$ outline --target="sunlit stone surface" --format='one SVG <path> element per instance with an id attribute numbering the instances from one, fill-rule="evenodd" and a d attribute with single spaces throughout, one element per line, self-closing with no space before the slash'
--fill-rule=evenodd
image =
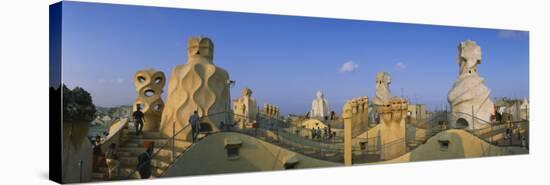
<path id="1" fill-rule="evenodd" d="M 188 123 L 189 118 L 193 111 L 198 111 L 200 117 L 206 116 L 201 119 L 201 125 L 206 126 L 200 129 L 210 129 L 214 131 L 218 130 L 217 126 L 222 121 L 227 122 L 229 117 L 224 113 L 229 111 L 231 107 L 229 88 L 229 75 L 227 71 L 214 65 L 213 62 L 213 55 L 214 47 L 213 43 L 209 38 L 203 37 L 194 37 L 189 39 L 188 44 L 188 63 L 179 65 L 173 69 L 168 85 L 168 91 L 165 108 L 162 116 L 161 127 L 161 131 L 166 135 L 171 136 L 174 129 L 178 131 Z M 185 130 L 181 137 L 186 137 L 190 139 L 190 134 L 191 128 Z M 172 128 L 175 123 L 175 129 Z"/>
<path id="2" fill-rule="evenodd" d="M 389 86 L 391 83 L 391 78 L 389 73 L 383 72 L 378 72 L 376 76 L 376 91 L 375 98 L 372 102 L 376 105 L 386 105 L 392 97 L 392 95 L 390 91 Z"/>
<path id="3" fill-rule="evenodd" d="M 165 74 L 161 71 L 153 69 L 146 69 L 135 72 L 137 73 L 134 76 L 134 83 L 137 93 L 137 97 L 132 107 L 132 111 L 136 111 L 138 104 L 141 108 L 141 110 L 144 114 L 144 118 L 143 131 L 158 131 L 161 118 L 162 112 L 164 108 L 164 103 L 161 96 L 166 81 Z"/>
<path id="4" fill-rule="evenodd" d="M 324 118 L 329 116 L 330 112 L 328 102 L 326 98 L 324 98 L 324 95 L 322 91 L 318 91 L 316 94 L 316 100 L 315 98 L 312 102 L 312 107 L 310 113 L 311 113 L 310 116 L 312 118 L 318 118 L 322 120 L 324 120 Z"/>
<path id="5" fill-rule="evenodd" d="M 448 94 L 448 101 L 451 106 L 451 110 L 455 116 L 454 120 L 450 120 L 455 127 L 464 127 L 470 129 L 474 129 L 481 128 L 487 125 L 486 121 L 490 121 L 490 117 L 494 112 L 494 105 L 490 98 L 490 90 L 484 83 L 484 79 L 477 74 L 477 65 L 481 64 L 481 48 L 473 41 L 468 40 L 460 43 L 458 47 L 458 55 L 457 62 L 459 66 L 459 75 Z M 473 120 L 471 116 L 472 112 L 477 119 Z"/>
<path id="6" fill-rule="evenodd" d="M 368 130 L 368 116 L 369 112 L 368 105 L 368 97 L 364 96 L 363 97 L 355 98 L 350 101 L 346 102 L 343 107 L 342 115 L 344 122 L 344 163 L 348 166 L 352 164 L 352 139 L 364 132 Z"/>
<path id="7" fill-rule="evenodd" d="M 248 124 L 253 122 L 257 120 L 257 115 L 259 112 L 256 101 L 252 96 L 252 92 L 249 88 L 245 88 L 242 93 L 242 97 L 238 98 L 233 101 L 234 106 L 235 118 L 234 118 L 238 125 Z"/>
<path id="8" fill-rule="evenodd" d="M 380 131 L 379 129 L 381 145 L 380 156 L 382 160 L 387 160 L 395 158 L 404 154 L 407 152 L 405 139 L 406 133 L 405 121 L 408 105 L 407 101 L 403 98 L 399 97 L 391 98 L 388 104 L 381 107 L 379 111 L 381 116 Z"/>

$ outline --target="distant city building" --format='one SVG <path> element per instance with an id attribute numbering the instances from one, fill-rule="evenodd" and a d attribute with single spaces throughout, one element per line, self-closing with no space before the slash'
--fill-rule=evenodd
<path id="1" fill-rule="evenodd" d="M 513 99 L 504 97 L 502 98 L 496 98 L 495 101 L 495 110 L 502 115 L 506 113 L 511 115 L 512 116 L 514 121 L 527 120 L 528 120 L 529 112 L 529 103 L 527 99 L 528 98 L 520 99 Z"/>
<path id="2" fill-rule="evenodd" d="M 407 112 L 407 116 L 412 120 L 425 120 L 427 117 L 428 112 L 426 108 L 426 105 L 422 104 L 409 104 L 408 107 Z"/>

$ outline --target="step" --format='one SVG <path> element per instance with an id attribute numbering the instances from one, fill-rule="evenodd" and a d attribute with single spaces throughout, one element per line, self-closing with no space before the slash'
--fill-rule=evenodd
<path id="1" fill-rule="evenodd" d="M 135 171 L 135 165 L 134 167 L 121 169 L 121 174 L 120 179 L 125 179 L 129 177 L 127 176 L 130 176 L 130 179 L 139 179 L 140 177 L 139 172 L 137 171 Z M 158 177 L 164 172 L 165 168 L 161 168 L 153 166 L 151 168 L 151 172 L 152 176 L 157 177 Z M 129 174 L 133 172 L 132 176 L 129 175 Z"/>
<path id="2" fill-rule="evenodd" d="M 152 170 L 152 174 L 156 177 L 159 177 L 164 173 L 165 169 L 156 168 Z"/>
<path id="3" fill-rule="evenodd" d="M 120 176 L 113 179 L 127 179 L 130 173 L 134 171 L 137 166 L 138 160 L 137 156 L 145 152 L 146 150 L 142 144 L 146 141 L 154 141 L 155 143 L 154 153 L 157 154 L 151 161 L 152 171 L 152 175 L 156 177 L 160 176 L 171 165 L 172 155 L 172 147 L 170 144 L 162 148 L 163 145 L 170 141 L 164 138 L 146 138 L 149 137 L 159 136 L 154 134 L 145 134 L 142 136 L 132 136 L 133 131 L 125 131 L 131 134 L 122 138 L 126 139 L 121 144 L 116 154 L 119 156 L 120 166 Z M 175 142 L 176 144 L 174 157 L 178 157 L 192 145 L 192 142 L 182 141 L 179 140 Z M 137 172 L 130 177 L 135 179 L 139 179 L 139 173 Z M 208 134 L 199 134 L 199 140 L 204 138 Z M 106 166 L 99 171 L 107 171 Z"/>
<path id="4" fill-rule="evenodd" d="M 145 152 L 145 149 L 139 148 L 121 148 L 118 153 L 121 163 L 125 163 L 128 162 L 132 164 L 137 164 L 137 157 L 144 152 Z M 161 149 L 159 148 L 155 148 L 154 153 L 154 158 L 157 159 L 157 158 L 163 160 L 168 161 L 172 159 L 172 149 L 173 148 L 170 147 Z M 175 157 L 179 156 L 183 152 L 187 150 L 187 148 L 176 147 L 175 150 Z"/>
<path id="5" fill-rule="evenodd" d="M 177 158 L 179 156 L 183 153 L 181 152 L 175 152 L 175 153 L 174 157 L 171 154 L 173 153 L 170 151 L 164 151 L 166 152 L 161 151 L 158 155 L 153 158 L 154 159 L 167 162 L 171 162 L 173 158 Z"/>
<path id="6" fill-rule="evenodd" d="M 120 145 L 120 147 L 129 148 L 146 148 L 143 141 L 142 142 L 138 141 L 134 141 L 130 140 L 131 141 L 123 141 Z M 154 146 L 155 148 L 164 146 L 166 143 L 166 141 L 158 142 L 160 141 L 155 141 L 154 144 L 155 142 Z"/>
<path id="7" fill-rule="evenodd" d="M 127 179 L 129 177 L 131 179 L 140 179 L 139 172 L 135 171 L 136 166 L 131 166 L 133 167 L 121 167 L 120 169 L 120 173 L 118 177 L 118 179 Z M 131 176 L 129 174 L 133 172 L 134 172 Z"/>
<path id="8" fill-rule="evenodd" d="M 168 142 L 168 139 L 147 139 L 139 138 L 137 139 L 129 139 L 125 140 L 120 144 L 122 145 L 131 144 L 133 146 L 135 145 L 144 147 L 144 145 L 142 145 L 146 142 L 154 142 L 155 144 L 155 146 L 161 146 Z"/>
<path id="9" fill-rule="evenodd" d="M 167 154 L 159 155 L 155 156 L 151 161 L 152 165 L 157 167 L 161 167 L 163 168 L 168 166 L 172 159 L 171 152 L 172 151 L 166 151 Z M 120 157 L 120 163 L 126 165 L 133 166 L 137 166 L 138 162 L 138 158 L 134 156 L 129 156 L 131 157 Z M 182 153 L 180 152 L 176 152 L 175 154 L 176 157 L 180 155 Z"/>
<path id="10" fill-rule="evenodd" d="M 138 160 L 137 156 L 131 156 L 129 157 L 120 157 L 119 159 L 120 163 L 126 166 L 137 166 L 138 162 Z"/>
<path id="11" fill-rule="evenodd" d="M 99 173 L 95 172 L 93 173 L 92 174 L 92 179 L 102 180 L 106 180 L 107 178 L 107 174 L 105 173 Z"/>
<path id="12" fill-rule="evenodd" d="M 122 138 L 126 140 L 129 139 L 165 139 L 166 137 L 161 136 L 160 132 L 143 132 L 142 134 L 138 135 L 134 134 L 136 133 L 132 131 L 127 132 L 123 133 Z"/>
<path id="13" fill-rule="evenodd" d="M 140 154 L 145 152 L 146 150 L 146 148 L 140 147 L 119 147 L 117 153 L 125 152 L 129 152 L 131 154 L 129 155 L 134 155 L 136 156 Z"/>
<path id="14" fill-rule="evenodd" d="M 194 143 L 190 142 L 180 141 L 175 143 L 176 149 L 177 151 L 181 151 L 182 149 L 186 149 L 192 145 Z M 170 147 L 169 145 L 168 147 Z"/>
<path id="15" fill-rule="evenodd" d="M 132 154 L 140 154 L 135 152 L 145 151 L 146 148 L 144 147 L 142 142 L 132 141 L 129 142 L 123 142 L 120 146 L 118 153 L 122 156 L 132 156 Z M 154 148 L 156 152 L 160 148 L 168 149 L 172 150 L 172 144 L 174 143 L 170 142 L 168 143 L 167 141 L 157 140 L 157 141 Z M 188 147 L 192 144 L 191 142 L 181 141 L 176 141 L 175 143 L 176 147 L 176 151 L 180 151 Z M 163 142 L 158 142 L 161 141 Z"/>
<path id="16" fill-rule="evenodd" d="M 160 169 L 167 169 L 171 164 L 170 162 L 156 159 L 155 159 L 151 160 L 152 167 L 153 166 Z"/>
<path id="17" fill-rule="evenodd" d="M 129 148 L 136 148 L 141 147 L 139 148 L 144 148 L 143 144 L 137 143 L 124 143 L 120 145 L 120 147 Z"/>
<path id="18" fill-rule="evenodd" d="M 135 158 L 146 151 L 146 149 L 141 147 L 120 147 L 117 151 L 117 155 L 120 157 L 131 157 Z M 183 151 L 187 150 L 187 149 L 190 145 L 191 144 L 186 144 L 182 143 L 182 144 L 177 145 L 175 149 L 177 155 L 178 155 Z M 166 146 L 168 147 L 163 148 L 162 147 L 162 151 L 157 154 L 162 156 L 165 155 L 171 155 L 172 147 L 170 146 Z M 153 154 L 160 150 L 161 150 L 161 149 L 160 147 L 155 147 L 153 153 Z"/>
<path id="19" fill-rule="evenodd" d="M 125 157 L 134 156 L 132 152 L 124 151 L 117 151 L 117 155 L 120 157 Z M 135 156 L 137 156 L 136 154 Z"/>
<path id="20" fill-rule="evenodd" d="M 165 137 L 160 137 L 162 136 L 154 134 L 148 135 L 136 135 L 130 134 L 128 135 L 124 135 L 122 136 L 122 140 L 126 140 L 141 139 L 165 139 Z"/>
<path id="21" fill-rule="evenodd" d="M 113 175 L 115 175 L 116 176 L 109 178 L 107 172 L 103 173 L 94 172 L 92 175 L 92 181 L 103 181 L 110 180 L 125 179 L 127 178 L 129 173 L 130 173 L 130 168 L 121 168 L 120 170 L 120 174 L 117 175 L 115 171 Z"/>
<path id="22" fill-rule="evenodd" d="M 159 136 L 160 134 L 160 132 L 158 131 L 142 131 L 142 135 L 147 136 Z M 126 135 L 135 135 L 135 129 L 123 129 L 123 134 Z"/>
<path id="23" fill-rule="evenodd" d="M 119 157 L 136 157 L 145 152 L 146 152 L 147 149 L 142 147 L 120 147 L 117 152 L 118 155 L 119 153 Z M 154 153 L 160 149 L 160 148 L 155 147 L 153 151 L 153 153 Z"/>
<path id="24" fill-rule="evenodd" d="M 107 167 L 99 167 L 97 171 L 93 171 L 93 173 L 107 173 L 108 170 Z"/>

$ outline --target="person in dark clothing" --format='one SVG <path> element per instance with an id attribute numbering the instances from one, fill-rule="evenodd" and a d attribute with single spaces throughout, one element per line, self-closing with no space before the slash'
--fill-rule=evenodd
<path id="1" fill-rule="evenodd" d="M 506 130 L 506 137 L 509 141 L 510 146 L 511 145 L 513 140 L 513 130 L 509 128 L 507 129 Z"/>
<path id="2" fill-rule="evenodd" d="M 226 130 L 226 126 L 224 122 L 222 121 L 221 121 L 219 126 L 221 131 L 225 131 Z"/>
<path id="3" fill-rule="evenodd" d="M 93 156 L 94 160 L 93 167 L 94 171 L 99 171 L 100 167 L 105 166 L 106 162 L 105 160 L 105 156 L 101 148 L 101 146 L 95 146 L 93 149 Z"/>
<path id="4" fill-rule="evenodd" d="M 328 129 L 329 137 L 328 135 L 329 139 L 332 139 L 333 135 L 332 134 L 332 130 L 330 125 L 328 125 Z"/>
<path id="5" fill-rule="evenodd" d="M 141 134 L 143 128 L 143 124 L 144 114 L 145 113 L 141 112 L 141 108 L 139 104 L 137 105 L 136 106 L 136 110 L 137 111 L 133 112 L 133 117 L 135 122 L 136 134 L 137 135 Z"/>
<path id="6" fill-rule="evenodd" d="M 101 143 L 101 137 L 98 135 L 96 135 L 95 140 L 94 146 L 95 144 L 95 146 L 99 146 Z"/>
<path id="7" fill-rule="evenodd" d="M 495 117 L 497 118 L 495 118 L 497 122 L 501 122 L 502 120 L 502 114 L 501 113 L 497 111 Z"/>
<path id="8" fill-rule="evenodd" d="M 192 130 L 192 138 L 193 144 L 196 140 L 199 132 L 199 123 L 200 119 L 198 115 L 198 111 L 194 111 L 194 112 L 190 117 L 188 121 L 189 121 L 189 124 L 191 124 Z"/>
<path id="9" fill-rule="evenodd" d="M 146 151 L 138 156 L 138 166 L 137 168 L 140 175 L 141 179 L 146 179 L 150 178 L 151 174 L 151 160 L 153 153 L 153 144 L 149 145 Z"/>

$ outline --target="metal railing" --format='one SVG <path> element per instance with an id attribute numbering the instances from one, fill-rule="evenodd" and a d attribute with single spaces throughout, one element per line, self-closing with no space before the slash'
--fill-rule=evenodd
<path id="1" fill-rule="evenodd" d="M 352 140 L 352 151 L 358 151 L 363 155 L 375 154 L 379 154 L 380 152 L 380 147 L 381 145 L 379 144 L 380 138 L 378 137 L 371 137 L 367 138 L 356 138 Z M 359 152 L 354 152 L 357 153 Z"/>
<path id="2" fill-rule="evenodd" d="M 167 168 L 173 164 L 177 158 L 178 158 L 196 143 L 193 143 L 190 145 L 186 147 L 181 148 L 181 152 L 177 157 L 176 155 L 177 151 L 176 153 L 177 148 L 176 147 L 177 137 L 187 129 L 191 128 L 191 124 L 188 124 L 184 126 L 179 130 L 176 133 L 175 128 L 175 121 L 173 124 L 173 132 L 172 136 L 167 139 L 166 143 L 165 143 L 152 154 L 148 162 L 149 163 L 151 163 L 153 159 L 158 158 L 160 154 L 160 152 L 166 149 L 171 146 L 171 158 L 168 162 L 169 164 Z M 148 163 L 143 163 L 139 165 L 132 171 L 131 172 L 127 177 L 127 179 L 133 178 L 131 177 L 135 175 L 136 171 L 137 172 L 147 164 Z M 204 120 L 209 117 L 216 116 L 217 116 L 226 112 L 217 112 L 219 113 L 215 113 L 203 116 L 199 118 L 200 122 Z"/>
<path id="3" fill-rule="evenodd" d="M 131 171 L 127 177 L 127 179 L 133 178 L 131 177 L 135 175 L 136 171 L 137 172 L 144 167 L 147 163 L 151 163 L 153 159 L 154 159 L 159 156 L 160 152 L 164 149 L 168 147 L 170 143 L 174 144 L 175 139 L 178 134 L 183 132 L 185 129 L 189 128 L 191 124 L 189 124 L 185 126 L 176 133 L 172 134 L 174 135 L 170 137 L 167 142 L 162 145 L 156 152 L 154 152 L 146 163 L 139 164 L 136 168 Z M 175 147 L 173 147 L 172 150 L 172 155 L 175 151 Z"/>
<path id="4" fill-rule="evenodd" d="M 298 153 L 318 159 L 336 162 L 343 162 L 343 133 L 338 137 L 334 137 L 331 139 L 314 139 L 310 137 L 313 130 L 301 127 L 289 127 L 290 124 L 284 119 L 259 114 L 256 121 L 256 125 L 239 125 L 235 122 L 249 121 L 244 115 L 240 115 L 230 112 L 220 112 L 200 117 L 201 121 L 213 116 L 217 116 L 223 114 L 230 119 L 220 126 L 221 131 L 235 132 L 247 135 Z M 448 121 L 448 116 L 456 116 L 452 113 L 446 113 L 432 117 L 425 122 L 426 127 L 426 136 L 415 136 L 413 140 L 407 140 L 407 137 L 402 138 L 382 145 L 379 137 L 361 138 L 354 138 L 354 143 L 352 150 L 354 157 L 359 156 L 376 156 L 365 162 L 374 162 L 388 159 L 389 158 L 380 156 L 387 151 L 398 151 L 393 153 L 403 154 L 414 149 L 427 141 L 429 138 L 445 129 L 438 126 L 433 126 L 435 121 L 439 121 L 445 115 Z M 151 155 L 149 163 L 160 155 L 161 151 L 166 149 L 171 146 L 171 159 L 168 161 L 169 165 L 163 170 L 162 176 L 167 169 L 190 148 L 196 143 L 193 143 L 186 147 L 180 148 L 182 151 L 177 154 L 176 142 L 178 141 L 177 137 L 187 129 L 191 126 L 189 123 L 176 132 L 174 123 L 172 136 L 168 138 L 166 142 Z M 494 133 L 485 131 L 487 129 L 500 131 L 508 127 L 501 124 L 494 124 L 477 118 L 480 123 L 488 123 L 489 127 L 471 130 L 466 130 L 479 138 L 491 143 L 491 140 L 481 134 Z M 145 163 L 140 165 L 129 174 L 127 178 L 130 178 L 143 167 Z M 517 121 L 526 124 L 528 130 L 528 121 Z M 468 115 L 474 119 L 477 117 Z M 210 124 L 218 125 L 215 122 Z M 213 131 L 208 134 L 213 134 Z"/>
<path id="5" fill-rule="evenodd" d="M 511 121 L 505 122 L 501 121 L 497 122 L 495 121 L 493 122 L 485 120 L 468 113 L 460 112 L 449 113 L 452 119 L 456 120 L 460 118 L 469 118 L 473 125 L 473 129 L 463 129 L 466 131 L 486 142 L 498 146 L 521 146 L 521 141 L 514 140 L 514 135 L 520 138 L 524 134 L 528 136 L 529 126 L 529 120 Z M 510 138 L 504 138 L 507 131 L 513 132 L 512 133 Z"/>
<path id="6" fill-rule="evenodd" d="M 206 119 L 206 118 L 223 114 L 232 118 L 229 122 L 223 124 L 224 129 L 220 127 L 220 131 L 235 132 L 251 136 L 256 138 L 292 151 L 311 157 L 337 162 L 343 162 L 343 147 L 333 147 L 322 142 L 301 137 L 290 132 L 284 128 L 279 127 L 287 124 L 284 120 L 271 117 L 262 117 L 257 122 L 257 127 L 266 126 L 274 121 L 278 122 L 274 128 L 247 128 L 249 127 L 242 128 L 236 123 L 235 118 L 243 118 L 244 116 L 235 114 L 232 112 L 219 112 L 201 117 L 201 122 Z M 172 136 L 159 148 L 156 151 L 150 158 L 150 162 L 158 157 L 161 151 L 171 146 L 172 158 L 168 161 L 169 165 L 161 172 L 160 176 L 164 175 L 167 169 L 190 148 L 196 143 L 180 149 L 182 150 L 177 155 L 175 144 L 178 140 L 177 138 L 184 130 L 188 129 L 190 124 L 188 124 L 176 132 L 173 132 Z M 135 175 L 146 163 L 144 163 L 135 168 L 127 177 L 128 179 Z M 218 132 L 209 132 L 209 134 L 214 134 Z M 210 123 L 215 125 L 215 123 Z"/>
<path id="7" fill-rule="evenodd" d="M 429 138 L 448 128 L 441 125 L 439 125 L 439 121 L 447 119 L 447 113 L 442 113 L 421 121 L 417 120 L 416 124 L 411 124 L 410 120 L 406 120 L 412 127 L 425 130 L 425 135 L 414 135 L 414 137 L 410 137 L 406 136 L 402 138 L 383 144 L 381 144 L 379 135 L 367 138 L 353 138 L 352 149 L 354 159 L 354 163 L 376 162 L 386 160 L 387 160 L 396 156 L 381 156 L 388 151 L 395 151 L 393 155 L 401 155 L 413 150 L 425 143 Z"/>
<path id="8" fill-rule="evenodd" d="M 371 138 L 360 138 L 358 142 L 364 142 L 367 144 L 364 146 L 356 146 L 352 147 L 353 159 L 354 163 L 358 164 L 363 163 L 378 162 L 392 159 L 402 155 L 414 149 L 409 146 L 409 142 L 408 144 L 405 137 L 388 142 L 384 144 L 380 144 L 380 137 L 373 137 Z M 370 142 L 375 143 L 369 145 Z"/>
<path id="9" fill-rule="evenodd" d="M 381 159 L 384 160 L 388 160 L 393 159 L 404 154 L 408 152 L 408 150 L 406 142 L 406 138 L 400 138 L 402 139 L 397 139 L 389 142 L 380 146 L 380 151 Z"/>
<path id="10" fill-rule="evenodd" d="M 280 131 L 290 134 L 296 135 L 304 138 L 311 141 L 315 141 L 325 143 L 327 144 L 332 143 L 343 143 L 343 130 L 337 129 L 331 129 L 331 131 L 330 131 L 323 129 L 319 132 L 318 133 L 316 129 L 312 129 L 301 127 L 294 126 L 292 127 L 284 128 L 280 128 Z"/>
<path id="11" fill-rule="evenodd" d="M 240 125 L 232 125 L 230 129 L 226 129 L 226 131 L 236 132 L 251 136 L 292 151 L 298 153 L 318 159 L 336 162 L 343 162 L 343 144 L 339 146 L 326 140 L 318 140 L 310 139 L 305 133 L 310 131 L 304 128 L 299 128 L 296 130 L 291 129 L 293 128 L 271 127 L 265 128 L 265 125 L 269 123 L 270 119 L 261 119 L 256 122 L 256 127 L 249 128 L 237 127 Z M 232 113 L 229 113 L 241 120 L 245 116 Z"/>

